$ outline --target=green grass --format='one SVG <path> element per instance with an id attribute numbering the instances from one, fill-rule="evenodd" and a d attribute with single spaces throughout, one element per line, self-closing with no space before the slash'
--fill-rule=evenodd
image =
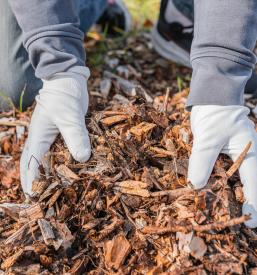
<path id="1" fill-rule="evenodd" d="M 22 112 L 23 112 L 23 100 L 24 94 L 26 90 L 26 85 L 25 83 L 24 90 L 23 88 L 22 92 L 20 96 L 19 103 L 19 111 Z"/>
<path id="2" fill-rule="evenodd" d="M 1 107 L 2 107 L 6 104 L 10 107 L 14 109 L 15 109 L 15 107 L 10 97 L 6 96 L 3 92 L 0 91 L 0 101 L 2 105 L 3 103 L 3 106 L 0 106 Z"/>
<path id="3" fill-rule="evenodd" d="M 120 31 L 120 37 L 114 38 L 112 40 L 113 44 L 116 44 L 115 48 L 118 48 L 120 45 L 123 49 L 125 47 L 124 43 L 126 36 L 131 35 L 141 29 L 145 27 L 151 27 L 151 23 L 153 25 L 158 18 L 160 5 L 160 0 L 124 0 L 124 1 L 129 9 L 132 16 L 134 30 L 129 34 L 123 33 L 122 30 L 115 30 L 118 32 Z M 106 54 L 110 47 L 109 46 L 110 41 L 107 41 L 107 36 L 108 26 L 107 24 L 105 28 L 100 35 L 99 41 L 95 45 L 93 49 L 87 49 L 87 60 L 89 65 L 94 67 L 102 65 L 106 56 Z M 94 30 L 86 35 L 90 38 L 95 39 L 95 32 Z"/>
<path id="4" fill-rule="evenodd" d="M 180 76 L 177 76 L 177 84 L 179 92 L 181 92 L 183 88 L 184 81 L 183 80 Z"/>
<path id="5" fill-rule="evenodd" d="M 153 24 L 157 19 L 159 13 L 160 1 L 160 0 L 124 0 L 132 15 L 136 27 L 142 27 L 146 21 L 151 21 Z"/>

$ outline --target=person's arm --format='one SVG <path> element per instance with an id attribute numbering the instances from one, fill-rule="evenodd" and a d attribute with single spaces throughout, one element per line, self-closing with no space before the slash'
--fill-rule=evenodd
<path id="1" fill-rule="evenodd" d="M 29 54 L 30 60 L 36 72 L 36 76 L 42 79 L 46 79 L 55 73 L 67 71 L 74 66 L 85 66 L 85 52 L 83 46 L 84 33 L 79 28 L 79 19 L 77 10 L 75 5 L 75 1 L 71 0 L 64 0 L 66 1 L 56 0 L 45 1 L 37 0 L 8 0 L 14 14 L 23 32 L 24 45 Z"/>
<path id="2" fill-rule="evenodd" d="M 85 115 L 87 111 L 88 105 L 87 80 L 89 76 L 89 70 L 85 66 L 85 55 L 83 45 L 84 34 L 79 29 L 79 20 L 76 7 L 74 5 L 74 0 L 51 0 L 47 1 L 37 0 L 9 0 L 12 9 L 23 32 L 24 40 L 24 45 L 29 54 L 30 60 L 34 68 L 37 76 L 43 80 L 43 87 L 36 98 L 37 104 L 33 114 L 29 130 L 29 135 L 21 159 L 21 181 L 24 192 L 27 196 L 33 196 L 32 185 L 33 180 L 39 176 L 38 167 L 44 155 L 49 149 L 58 134 L 61 133 L 65 141 L 70 152 L 77 161 L 85 161 L 89 159 L 91 152 L 89 136 L 85 124 Z"/>
<path id="3" fill-rule="evenodd" d="M 215 162 L 220 152 L 226 153 L 234 160 L 238 157 L 248 143 L 252 142 L 251 148 L 239 170 L 244 189 L 245 201 L 243 208 L 243 214 L 252 214 L 252 219 L 245 224 L 251 227 L 257 227 L 257 179 L 256 175 L 257 161 L 257 135 L 253 124 L 247 116 L 249 111 L 243 104 L 243 94 L 246 83 L 250 77 L 256 61 L 253 51 L 257 36 L 257 1 L 253 0 L 225 0 L 214 0 L 210 1 L 202 0 L 195 0 L 195 19 L 194 38 L 191 53 L 191 62 L 193 69 L 190 94 L 188 99 L 187 106 L 192 109 L 191 118 L 191 125 L 194 138 L 194 142 L 189 164 L 188 179 L 197 190 L 205 186 L 212 171 Z"/>

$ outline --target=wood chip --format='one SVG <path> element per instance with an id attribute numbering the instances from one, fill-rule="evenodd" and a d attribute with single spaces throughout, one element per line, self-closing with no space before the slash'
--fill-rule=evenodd
<path id="1" fill-rule="evenodd" d="M 63 242 L 62 245 L 64 248 L 66 250 L 71 247 L 72 243 L 74 240 L 74 238 L 71 232 L 65 223 L 61 223 L 57 221 L 56 220 L 55 226 L 56 224 L 56 228 Z"/>
<path id="2" fill-rule="evenodd" d="M 64 181 L 70 183 L 68 184 L 72 184 L 77 181 L 80 180 L 80 177 L 69 169 L 68 167 L 63 164 L 59 166 L 56 169 L 57 172 L 60 178 L 64 180 Z"/>
<path id="3" fill-rule="evenodd" d="M 19 242 L 24 238 L 29 231 L 31 227 L 35 224 L 36 224 L 36 221 L 32 220 L 24 225 L 13 234 L 5 240 L 5 245 L 18 243 Z"/>
<path id="4" fill-rule="evenodd" d="M 6 214 L 15 219 L 18 220 L 19 216 L 19 214 L 22 210 L 27 209 L 31 206 L 28 204 L 23 204 L 7 203 L 3 203 L 5 204 L 0 204 L 0 209 L 2 209 L 5 213 Z"/>
<path id="5" fill-rule="evenodd" d="M 116 236 L 111 240 L 104 243 L 105 258 L 105 262 L 106 264 L 109 268 L 113 268 L 117 271 L 124 263 L 131 250 L 131 245 L 123 235 L 119 235 L 117 236 Z"/>
<path id="6" fill-rule="evenodd" d="M 1 265 L 2 270 L 3 269 L 7 269 L 14 265 L 17 261 L 23 254 L 24 253 L 24 249 L 19 249 L 17 252 L 10 257 L 5 260 Z"/>
<path id="7" fill-rule="evenodd" d="M 30 220 L 35 220 L 44 218 L 44 214 L 42 209 L 39 203 L 37 203 L 24 210 L 20 211 L 19 216 L 20 221 L 24 223 L 27 222 L 32 221 Z"/>
<path id="8" fill-rule="evenodd" d="M 55 236 L 50 223 L 44 219 L 39 219 L 38 222 L 38 224 L 40 228 L 44 241 L 46 245 L 50 245 L 52 244 L 54 239 L 55 239 Z"/>
<path id="9" fill-rule="evenodd" d="M 148 188 L 148 184 L 140 181 L 135 181 L 131 180 L 129 181 L 125 181 L 116 183 L 114 187 L 115 190 L 121 192 L 119 193 L 134 195 L 144 197 L 150 197 L 150 192 L 145 188 Z"/>
<path id="10" fill-rule="evenodd" d="M 141 141 L 150 131 L 156 127 L 156 124 L 144 122 L 141 123 L 131 128 L 130 129 L 129 131 L 134 135 L 135 135 L 138 141 Z"/>
<path id="11" fill-rule="evenodd" d="M 63 191 L 63 189 L 61 188 L 57 190 L 50 199 L 47 203 L 47 204 L 49 207 L 50 208 L 54 205 L 59 197 Z"/>
<path id="12" fill-rule="evenodd" d="M 162 148 L 156 147 L 150 147 L 149 149 L 153 152 L 157 154 L 158 157 L 174 157 L 176 156 L 176 152 L 166 150 Z"/>
<path id="13" fill-rule="evenodd" d="M 114 116 L 108 117 L 101 120 L 101 123 L 106 126 L 111 126 L 118 123 L 122 122 L 130 118 L 129 117 L 128 115 L 116 115 Z"/>

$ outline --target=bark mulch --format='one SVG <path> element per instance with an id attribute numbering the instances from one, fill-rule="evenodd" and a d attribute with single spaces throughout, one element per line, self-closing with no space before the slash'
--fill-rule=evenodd
<path id="1" fill-rule="evenodd" d="M 24 112 L 11 111 L 0 115 L 0 274 L 148 274 L 257 274 L 257 231 L 247 229 L 243 224 L 249 217 L 241 215 L 241 206 L 244 199 L 241 183 L 237 170 L 251 144 L 234 164 L 224 155 L 220 156 L 207 186 L 199 191 L 194 191 L 186 180 L 188 161 L 192 145 L 192 135 L 190 131 L 189 113 L 184 110 L 185 101 L 188 94 L 189 70 L 169 63 L 156 55 L 152 49 L 148 33 L 141 33 L 127 37 L 122 41 L 88 42 L 91 53 L 100 45 L 107 48 L 104 61 L 100 66 L 93 68 L 90 83 L 91 107 L 86 122 L 90 135 L 93 149 L 92 157 L 88 163 L 80 164 L 74 161 L 60 136 L 40 165 L 41 177 L 33 183 L 33 190 L 37 195 L 31 203 L 24 202 L 19 180 L 19 159 L 27 132 L 32 110 Z M 255 100 L 247 100 L 248 107 L 254 108 Z M 252 112 L 252 119 L 256 121 Z"/>

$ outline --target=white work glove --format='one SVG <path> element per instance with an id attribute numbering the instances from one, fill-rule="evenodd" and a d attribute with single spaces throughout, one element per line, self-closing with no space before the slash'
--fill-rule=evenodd
<path id="1" fill-rule="evenodd" d="M 26 197 L 33 196 L 32 187 L 33 180 L 39 177 L 39 172 L 38 168 L 43 156 L 47 153 L 60 132 L 70 152 L 74 159 L 80 162 L 85 162 L 90 158 L 91 152 L 90 139 L 85 124 L 85 117 L 88 107 L 88 98 L 87 83 L 90 73 L 88 68 L 80 66 L 76 66 L 66 72 L 56 74 L 49 79 L 43 81 L 43 86 L 36 98 L 37 103 L 32 117 L 29 129 L 29 134 L 22 155 L 20 165 L 22 187 Z"/>
<path id="2" fill-rule="evenodd" d="M 225 106 L 207 105 L 205 106 L 193 106 L 191 114 L 191 127 L 194 139 L 193 144 L 192 154 L 189 162 L 188 179 L 195 189 L 203 188 L 207 183 L 213 169 L 216 159 L 220 153 L 225 153 L 234 161 L 238 158 L 249 142 L 251 141 L 252 145 L 246 157 L 240 166 L 239 170 L 245 198 L 245 202 L 242 210 L 243 214 L 251 214 L 251 219 L 244 224 L 252 228 L 257 227 L 257 136 L 253 122 L 248 117 L 249 109 L 242 106 Z"/>

